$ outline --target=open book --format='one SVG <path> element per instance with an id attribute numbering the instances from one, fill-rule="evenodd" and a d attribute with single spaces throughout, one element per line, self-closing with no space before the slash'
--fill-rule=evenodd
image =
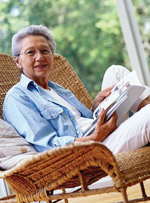
<path id="1" fill-rule="evenodd" d="M 114 112 L 116 111 L 118 117 L 117 120 L 117 124 L 118 126 L 125 115 L 131 108 L 136 101 L 138 99 L 145 89 L 145 87 L 141 84 L 135 71 L 132 71 L 116 84 L 111 91 L 111 94 L 102 101 L 94 111 L 93 114 L 94 121 L 92 123 L 85 131 L 84 134 L 84 136 L 86 136 L 92 133 L 94 130 L 96 126 L 97 120 L 98 122 L 100 111 L 101 113 L 102 107 L 106 112 L 106 116 L 105 120 L 108 121 Z"/>

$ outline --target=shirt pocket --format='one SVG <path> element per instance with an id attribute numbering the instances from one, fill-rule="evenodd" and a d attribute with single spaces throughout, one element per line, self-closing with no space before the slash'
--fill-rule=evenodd
<path id="1" fill-rule="evenodd" d="M 59 107 L 48 107 L 41 110 L 41 112 L 42 117 L 43 117 L 47 120 L 56 119 L 59 115 L 63 113 L 63 108 Z"/>

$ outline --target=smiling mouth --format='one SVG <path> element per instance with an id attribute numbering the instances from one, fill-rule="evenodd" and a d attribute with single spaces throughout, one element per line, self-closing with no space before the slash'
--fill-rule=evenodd
<path id="1" fill-rule="evenodd" d="M 34 66 L 34 68 L 38 68 L 41 69 L 47 67 L 47 64 L 42 64 L 44 65 L 40 65 Z"/>

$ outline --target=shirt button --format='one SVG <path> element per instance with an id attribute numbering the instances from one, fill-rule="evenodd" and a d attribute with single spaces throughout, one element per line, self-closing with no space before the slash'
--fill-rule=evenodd
<path id="1" fill-rule="evenodd" d="M 73 116 L 72 118 L 71 116 L 71 120 L 74 120 Z"/>
<path id="2" fill-rule="evenodd" d="M 53 119 L 55 117 L 55 113 L 53 113 L 51 115 Z"/>
<path id="3" fill-rule="evenodd" d="M 77 134 L 80 134 L 80 131 L 77 131 Z"/>

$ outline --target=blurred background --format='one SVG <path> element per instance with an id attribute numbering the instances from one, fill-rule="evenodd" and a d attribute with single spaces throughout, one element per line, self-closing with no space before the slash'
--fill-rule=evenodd
<path id="1" fill-rule="evenodd" d="M 52 31 L 57 43 L 56 49 L 56 53 L 63 55 L 71 64 L 86 87 L 91 96 L 94 97 L 100 89 L 103 76 L 106 69 L 113 64 L 117 64 L 125 66 L 129 69 L 131 69 L 131 67 L 126 48 L 120 24 L 116 7 L 116 0 L 50 0 L 7 0 L 0 0 L 0 52 L 11 55 L 11 38 L 13 34 L 21 28 L 33 24 L 41 24 L 46 26 Z M 143 44 L 148 63 L 150 66 L 150 11 L 149 0 L 133 0 L 133 5 Z"/>

